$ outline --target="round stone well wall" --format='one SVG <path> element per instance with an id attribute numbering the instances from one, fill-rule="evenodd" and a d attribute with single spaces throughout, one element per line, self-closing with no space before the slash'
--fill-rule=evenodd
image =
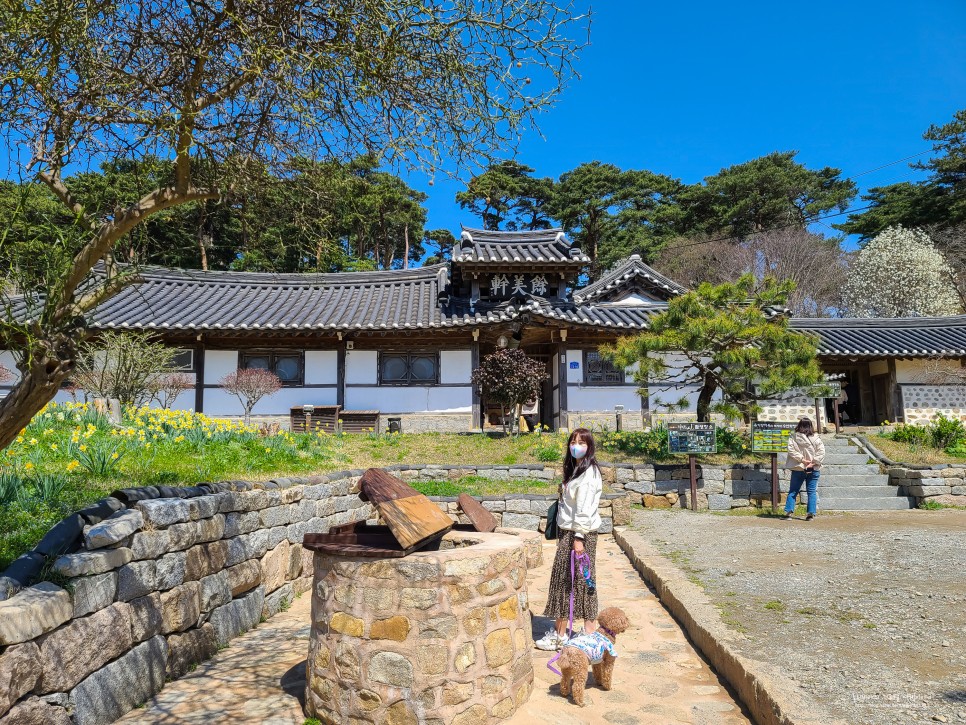
<path id="1" fill-rule="evenodd" d="M 397 725 L 496 723 L 512 715 L 528 698 L 533 684 L 532 641 L 526 589 L 527 545 L 540 535 L 529 532 L 510 534 L 451 531 L 444 536 L 437 551 L 419 551 L 403 558 L 387 559 L 336 556 L 315 552 L 311 639 L 307 664 L 306 706 L 309 714 L 327 723 L 364 722 Z"/>

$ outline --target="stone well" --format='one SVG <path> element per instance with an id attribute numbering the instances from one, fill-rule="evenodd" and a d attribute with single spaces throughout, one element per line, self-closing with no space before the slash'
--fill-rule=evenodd
<path id="1" fill-rule="evenodd" d="M 450 531 L 439 541 L 437 550 L 421 550 L 401 558 L 376 559 L 315 553 L 311 638 L 307 666 L 306 706 L 309 714 L 327 723 L 366 722 L 397 725 L 435 724 L 478 725 L 498 722 L 512 715 L 529 697 L 533 680 L 531 629 L 526 586 L 527 558 L 540 543 L 536 532 L 490 533 Z"/>

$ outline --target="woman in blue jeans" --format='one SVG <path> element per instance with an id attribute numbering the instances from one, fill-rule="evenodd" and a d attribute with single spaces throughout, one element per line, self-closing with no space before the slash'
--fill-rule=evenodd
<path id="1" fill-rule="evenodd" d="M 825 456 L 825 447 L 820 437 L 816 434 L 810 418 L 802 418 L 793 435 L 788 438 L 788 456 L 785 467 L 791 469 L 790 489 L 787 497 L 784 516 L 786 520 L 791 518 L 803 483 L 807 486 L 807 521 L 813 520 L 817 512 L 817 488 L 821 466 Z"/>

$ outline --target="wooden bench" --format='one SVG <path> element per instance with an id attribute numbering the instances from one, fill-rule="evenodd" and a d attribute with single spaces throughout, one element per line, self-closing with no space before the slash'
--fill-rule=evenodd
<path id="1" fill-rule="evenodd" d="M 340 405 L 316 405 L 311 416 L 311 431 L 323 431 L 331 434 L 336 432 L 336 425 L 339 415 Z M 303 406 L 295 406 L 290 409 L 290 432 L 306 432 L 306 417 Z"/>
<path id="2" fill-rule="evenodd" d="M 376 410 L 343 410 L 339 413 L 338 418 L 342 424 L 342 431 L 345 433 L 367 433 L 372 432 L 379 433 L 380 411 Z"/>

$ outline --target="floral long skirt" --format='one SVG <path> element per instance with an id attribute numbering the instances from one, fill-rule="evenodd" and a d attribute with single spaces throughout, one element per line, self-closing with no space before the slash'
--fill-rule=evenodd
<path id="1" fill-rule="evenodd" d="M 555 619 L 568 619 L 570 614 L 571 574 L 571 551 L 573 550 L 574 532 L 560 529 L 556 552 L 551 573 L 548 598 L 543 615 Z M 586 582 L 578 569 L 574 574 L 574 604 L 573 617 L 575 621 L 596 619 L 598 612 L 598 602 L 597 591 L 589 592 Z M 598 533 L 585 534 L 584 549 L 590 560 L 591 577 L 596 583 L 596 549 Z"/>

